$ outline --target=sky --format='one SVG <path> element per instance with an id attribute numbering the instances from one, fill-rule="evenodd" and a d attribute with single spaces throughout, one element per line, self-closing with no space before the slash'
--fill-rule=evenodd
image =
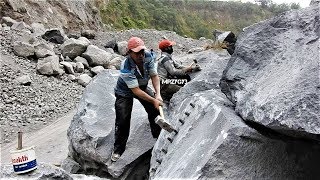
<path id="1" fill-rule="evenodd" d="M 299 3 L 302 8 L 309 6 L 311 0 L 272 0 L 272 2 L 279 4 L 284 3 L 288 3 L 286 4 L 293 3 Z M 256 2 L 253 0 L 241 0 L 241 2 L 249 2 L 247 1 L 252 2 Z"/>

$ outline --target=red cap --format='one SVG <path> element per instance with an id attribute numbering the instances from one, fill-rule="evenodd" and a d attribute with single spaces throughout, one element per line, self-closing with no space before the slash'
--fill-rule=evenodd
<path id="1" fill-rule="evenodd" d="M 174 41 L 170 41 L 166 39 L 161 41 L 160 41 L 159 45 L 159 49 L 164 49 L 170 46 L 172 46 L 176 44 Z"/>
<path id="2" fill-rule="evenodd" d="M 146 48 L 143 41 L 140 38 L 136 37 L 131 37 L 128 42 L 128 50 L 131 50 L 135 52 L 138 52 L 143 49 L 147 49 Z"/>

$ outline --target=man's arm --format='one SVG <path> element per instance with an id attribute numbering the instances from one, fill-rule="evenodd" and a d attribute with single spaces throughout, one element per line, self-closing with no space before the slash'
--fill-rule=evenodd
<path id="1" fill-rule="evenodd" d="M 176 61 L 172 59 L 174 67 L 177 69 L 182 69 L 186 67 L 180 64 Z"/>
<path id="2" fill-rule="evenodd" d="M 139 87 L 134 87 L 136 88 L 131 88 L 131 89 L 134 94 L 135 95 L 140 98 L 153 104 L 156 109 L 159 109 L 159 106 L 162 105 L 162 102 L 157 99 L 154 98 L 149 95 L 145 92 L 140 89 Z"/>
<path id="3" fill-rule="evenodd" d="M 182 76 L 186 74 L 187 72 L 191 72 L 192 71 L 192 67 L 186 67 L 182 69 L 176 69 L 169 61 L 165 61 L 163 64 L 168 73 L 173 76 Z"/>
<path id="4" fill-rule="evenodd" d="M 163 100 L 160 94 L 160 80 L 158 75 L 155 75 L 151 76 L 152 83 L 155 90 L 156 95 L 155 98 L 161 101 L 163 101 Z"/>

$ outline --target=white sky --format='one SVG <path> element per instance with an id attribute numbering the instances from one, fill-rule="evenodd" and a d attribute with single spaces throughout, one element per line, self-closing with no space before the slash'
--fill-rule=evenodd
<path id="1" fill-rule="evenodd" d="M 292 3 L 299 3 L 301 7 L 304 7 L 302 8 L 309 6 L 311 0 L 273 0 L 271 1 L 278 4 L 285 3 L 289 4 Z M 254 2 L 254 0 L 241 0 L 241 2 L 245 2 L 249 1 L 250 2 Z"/>

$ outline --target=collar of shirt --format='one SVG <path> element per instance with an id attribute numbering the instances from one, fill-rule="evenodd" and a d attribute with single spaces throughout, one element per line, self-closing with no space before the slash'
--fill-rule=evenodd
<path id="1" fill-rule="evenodd" d="M 135 71 L 139 72 L 137 73 L 142 77 L 140 78 L 145 78 L 146 74 L 145 59 L 144 57 L 143 62 L 143 66 L 144 74 L 143 72 L 144 76 L 143 77 L 137 65 L 132 58 L 128 55 L 128 59 L 130 64 L 131 70 Z"/>
<path id="2" fill-rule="evenodd" d="M 172 55 L 166 52 L 162 52 L 162 55 L 164 55 L 170 58 L 171 59 L 172 59 Z"/>

